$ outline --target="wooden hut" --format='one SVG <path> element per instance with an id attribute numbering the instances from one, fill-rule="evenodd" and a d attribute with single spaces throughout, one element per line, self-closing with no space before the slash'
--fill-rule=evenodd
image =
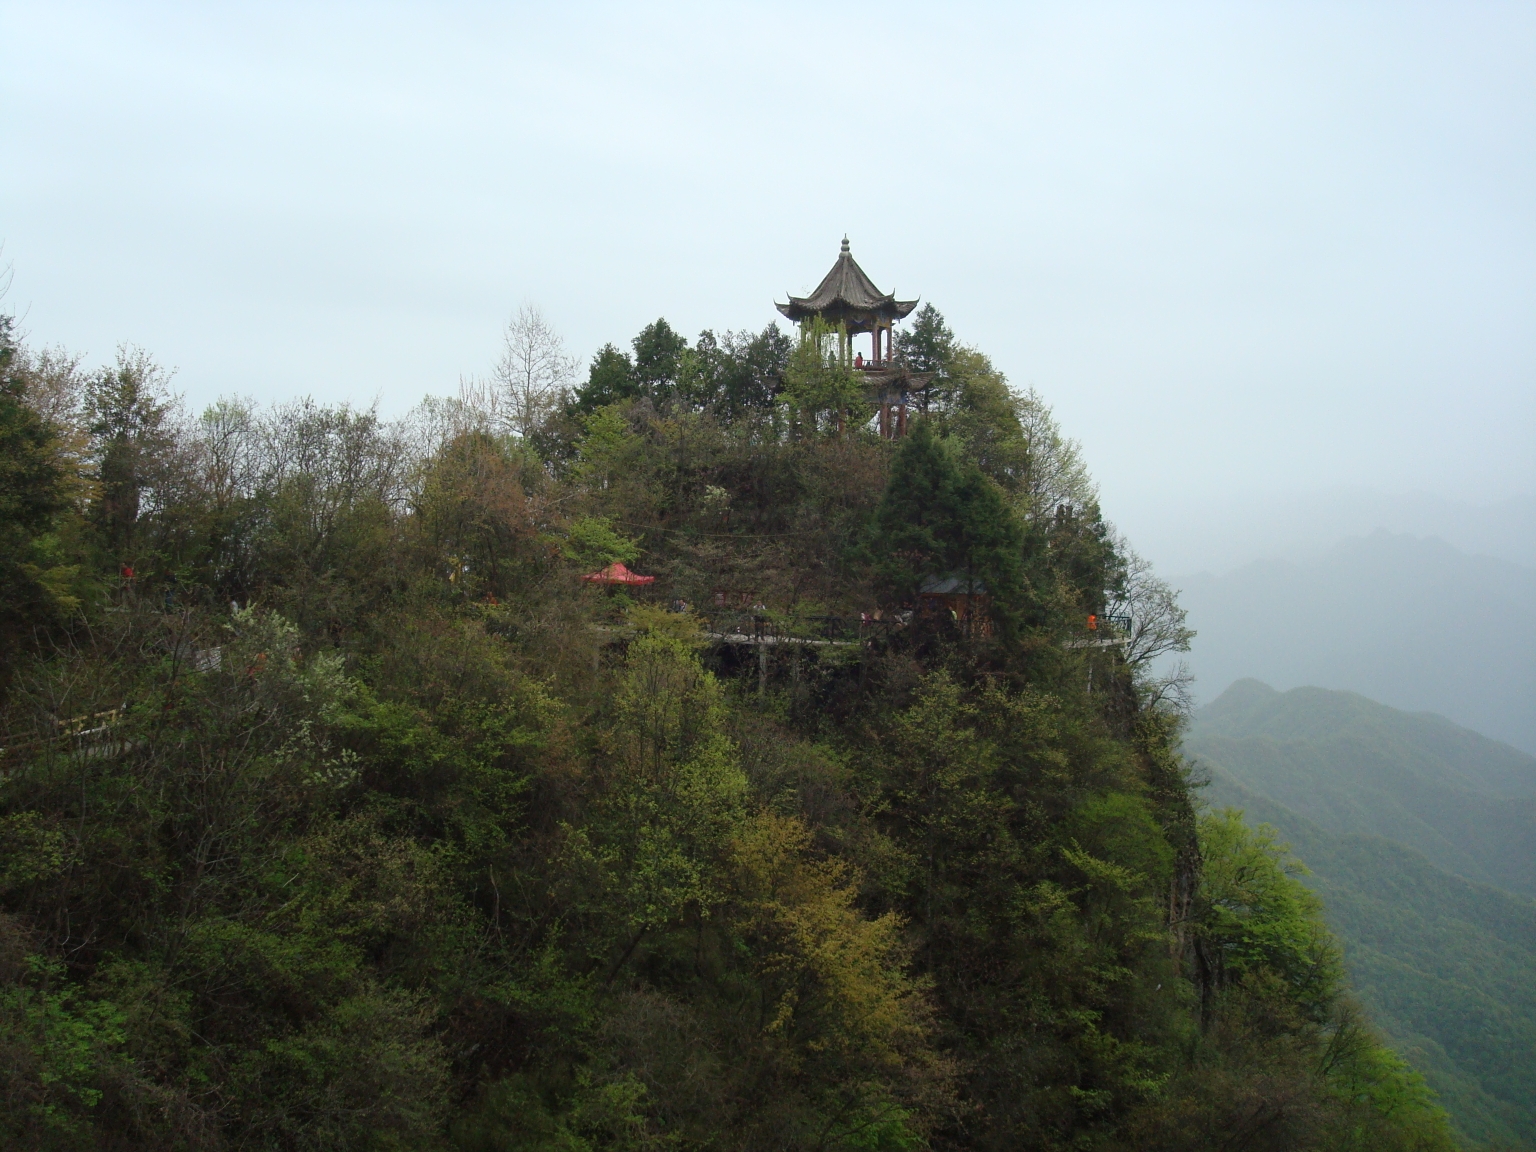
<path id="1" fill-rule="evenodd" d="M 921 586 L 918 597 L 918 616 L 930 620 L 949 620 L 968 636 L 979 637 L 991 636 L 992 631 L 991 598 L 983 582 L 968 577 L 949 575 L 927 579 Z"/>

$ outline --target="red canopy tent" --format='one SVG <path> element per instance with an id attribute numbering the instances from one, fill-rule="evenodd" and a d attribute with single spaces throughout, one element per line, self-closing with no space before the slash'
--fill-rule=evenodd
<path id="1" fill-rule="evenodd" d="M 647 585 L 653 583 L 656 578 L 652 576 L 643 576 L 632 572 L 622 563 L 616 562 L 598 572 L 583 575 L 579 579 L 588 582 L 610 585 Z"/>

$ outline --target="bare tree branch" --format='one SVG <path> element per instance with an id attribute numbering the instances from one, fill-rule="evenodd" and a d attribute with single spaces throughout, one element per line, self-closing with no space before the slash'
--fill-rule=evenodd
<path id="1" fill-rule="evenodd" d="M 1124 650 L 1127 663 L 1134 669 L 1142 668 L 1157 658 L 1172 652 L 1187 652 L 1196 633 L 1186 625 L 1187 613 L 1178 603 L 1179 592 L 1154 574 L 1151 563 L 1136 553 L 1121 538 L 1116 541 L 1118 553 L 1123 557 L 1123 580 L 1109 608 L 1110 615 L 1128 616 L 1131 622 L 1129 636 Z"/>
<path id="2" fill-rule="evenodd" d="M 460 385 L 465 403 L 480 407 L 497 424 L 521 437 L 528 437 L 558 405 L 571 383 L 576 370 L 576 359 L 566 354 L 562 338 L 534 305 L 523 305 L 509 323 L 504 335 L 504 350 L 494 369 L 491 383 L 472 381 Z"/>

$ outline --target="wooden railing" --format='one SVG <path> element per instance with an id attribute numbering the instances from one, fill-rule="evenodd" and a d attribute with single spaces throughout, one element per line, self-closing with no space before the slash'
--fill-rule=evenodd
<path id="1" fill-rule="evenodd" d="M 703 617 L 707 634 L 724 642 L 755 643 L 852 644 L 887 637 L 907 623 L 906 619 L 895 617 L 820 615 L 783 617 L 749 611 L 717 612 Z"/>
<path id="2" fill-rule="evenodd" d="M 53 721 L 54 732 L 18 741 L 7 741 L 0 745 L 0 762 L 30 752 L 34 752 L 67 741 L 77 742 L 77 752 L 86 751 L 122 721 L 125 707 L 119 708 Z"/>

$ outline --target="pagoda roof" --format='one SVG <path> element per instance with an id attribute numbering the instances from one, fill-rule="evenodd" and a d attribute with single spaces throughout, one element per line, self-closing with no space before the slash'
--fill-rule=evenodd
<path id="1" fill-rule="evenodd" d="M 903 362 L 891 364 L 866 365 L 858 370 L 861 379 L 877 403 L 907 403 L 906 395 L 920 391 L 937 374 L 932 372 L 922 373 L 910 371 Z"/>
<path id="2" fill-rule="evenodd" d="M 638 585 L 645 585 L 653 583 L 657 579 L 653 576 L 643 576 L 633 572 L 620 562 L 615 562 L 600 571 L 580 576 L 581 581 L 601 584 Z"/>
<path id="3" fill-rule="evenodd" d="M 944 576 L 930 577 L 921 586 L 919 595 L 924 596 L 972 595 L 986 595 L 988 591 L 984 583 L 979 580 L 952 574 Z"/>
<path id="4" fill-rule="evenodd" d="M 790 296 L 788 303 L 775 305 L 786 318 L 796 321 L 819 315 L 830 322 L 848 322 L 851 330 L 860 330 L 856 325 L 875 319 L 894 320 L 905 318 L 917 305 L 918 301 L 897 301 L 893 295 L 882 293 L 852 257 L 848 240 L 845 235 L 838 259 L 812 294 L 804 298 Z"/>

